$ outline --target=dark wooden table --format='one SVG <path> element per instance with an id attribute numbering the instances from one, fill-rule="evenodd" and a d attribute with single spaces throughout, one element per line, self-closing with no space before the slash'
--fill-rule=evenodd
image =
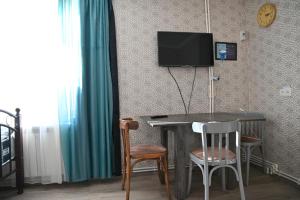
<path id="1" fill-rule="evenodd" d="M 265 120 L 264 115 L 259 113 L 249 113 L 245 112 L 241 113 L 224 113 L 206 113 L 184 114 L 168 115 L 167 117 L 161 118 L 151 118 L 151 116 L 142 116 L 141 118 L 146 121 L 150 126 L 155 127 L 160 127 L 161 131 L 161 141 L 162 145 L 168 148 L 168 131 L 174 132 L 175 136 L 175 144 L 174 148 L 175 152 L 175 185 L 174 190 L 175 196 L 178 200 L 182 200 L 186 199 L 187 195 L 187 179 L 188 175 L 186 169 L 186 161 L 189 157 L 189 153 L 187 150 L 188 142 L 187 138 L 191 135 L 186 132 L 187 128 L 189 128 L 193 122 L 215 122 L 213 121 L 221 122 L 232 121 L 236 120 L 243 121 L 250 121 Z"/>

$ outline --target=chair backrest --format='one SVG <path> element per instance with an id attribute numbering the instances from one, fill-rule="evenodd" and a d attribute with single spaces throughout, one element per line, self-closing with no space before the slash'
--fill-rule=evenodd
<path id="1" fill-rule="evenodd" d="M 212 122 L 206 123 L 194 122 L 192 125 L 193 131 L 201 134 L 202 138 L 203 158 L 205 158 L 205 163 L 209 162 L 208 161 L 208 156 L 205 155 L 212 155 L 210 161 L 213 165 L 216 161 L 219 164 L 228 164 L 230 160 L 229 149 L 230 142 L 229 139 L 231 135 L 235 137 L 235 142 L 236 156 L 238 160 L 240 153 L 240 123 L 237 121 L 231 121 L 229 122 Z M 207 137 L 209 134 L 211 141 L 210 147 L 211 146 L 209 154 L 208 154 L 208 150 Z M 223 139 L 226 141 L 223 143 Z M 223 154 L 225 151 L 225 157 Z"/>
<path id="2" fill-rule="evenodd" d="M 244 136 L 254 137 L 259 139 L 263 139 L 263 134 L 265 126 L 265 120 L 243 120 L 245 121 L 241 121 L 241 135 Z"/>
<path id="3" fill-rule="evenodd" d="M 126 157 L 130 157 L 130 141 L 129 130 L 134 130 L 138 129 L 139 125 L 139 123 L 131 118 L 124 118 L 120 119 L 120 127 L 122 140 L 123 146 L 124 159 Z"/>

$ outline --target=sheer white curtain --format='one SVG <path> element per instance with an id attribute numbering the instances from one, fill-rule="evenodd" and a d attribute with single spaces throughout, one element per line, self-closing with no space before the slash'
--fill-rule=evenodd
<path id="1" fill-rule="evenodd" d="M 0 108 L 13 112 L 17 106 L 21 109 L 23 134 L 24 152 L 25 181 L 31 183 L 39 182 L 44 183 L 61 183 L 63 171 L 58 124 L 58 111 L 57 92 L 60 84 L 60 80 L 61 63 L 59 58 L 61 58 L 58 19 L 58 0 L 43 1 L 39 0 L 11 0 L 0 2 L 0 24 L 1 28 L 0 35 Z"/>

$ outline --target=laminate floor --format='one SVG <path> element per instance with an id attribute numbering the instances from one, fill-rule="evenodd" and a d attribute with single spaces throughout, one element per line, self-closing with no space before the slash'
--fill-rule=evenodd
<path id="1" fill-rule="evenodd" d="M 0 199 L 3 200 L 125 200 L 125 192 L 121 190 L 121 182 L 119 178 L 115 178 L 114 180 L 104 181 L 95 181 L 73 184 L 51 185 L 27 185 L 24 194 L 20 195 L 16 195 L 16 191 L 13 190 L 0 192 Z M 249 186 L 245 188 L 246 200 L 300 200 L 300 187 L 293 183 L 285 180 L 277 176 L 271 176 L 263 174 L 260 169 L 252 168 L 251 171 L 251 177 Z M 159 183 L 158 177 L 155 172 L 151 172 L 147 173 L 141 173 L 135 174 L 132 178 L 131 191 L 130 200 L 154 200 L 167 199 L 167 197 L 164 186 Z M 214 176 L 213 184 L 210 190 L 211 200 L 238 200 L 240 197 L 238 188 L 221 192 L 221 184 L 218 176 Z M 203 193 L 202 176 L 200 172 L 193 173 L 193 180 L 191 194 L 187 200 L 199 200 L 203 199 Z M 171 183 L 173 180 L 173 173 L 171 170 Z"/>

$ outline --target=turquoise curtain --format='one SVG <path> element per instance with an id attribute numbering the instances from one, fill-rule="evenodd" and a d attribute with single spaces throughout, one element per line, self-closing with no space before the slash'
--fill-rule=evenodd
<path id="1" fill-rule="evenodd" d="M 66 180 L 73 182 L 101 178 L 111 178 L 113 170 L 112 116 L 113 108 L 112 85 L 109 54 L 109 0 L 60 0 L 59 12 L 61 18 L 63 41 L 66 58 L 70 60 L 66 62 L 67 73 L 66 76 L 71 77 L 66 79 L 65 86 L 60 93 L 60 103 L 59 114 L 62 150 L 65 168 Z"/>

